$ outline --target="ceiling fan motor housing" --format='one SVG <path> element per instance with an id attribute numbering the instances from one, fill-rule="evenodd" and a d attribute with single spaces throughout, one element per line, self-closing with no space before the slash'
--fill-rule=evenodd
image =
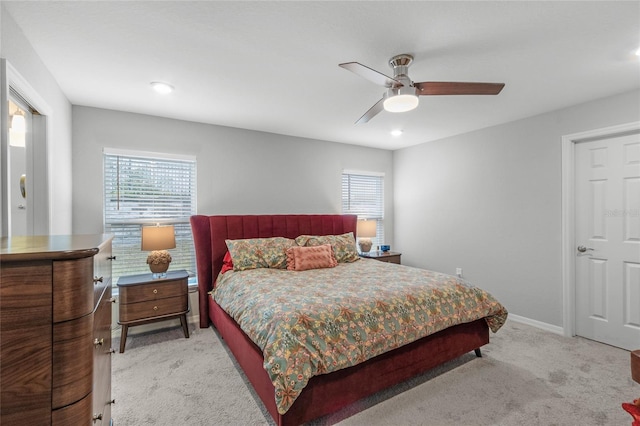
<path id="1" fill-rule="evenodd" d="M 405 112 L 413 109 L 417 107 L 419 102 L 417 91 L 408 75 L 408 68 L 413 60 L 413 56 L 406 54 L 397 55 L 390 59 L 389 64 L 393 69 L 394 73 L 393 78 L 400 84 L 395 84 L 387 90 L 384 96 L 384 109 L 390 112 Z"/>
<path id="2" fill-rule="evenodd" d="M 407 80 L 412 86 L 412 81 L 409 79 L 408 72 L 409 67 L 413 61 L 413 56 L 408 54 L 403 54 L 392 57 L 389 61 L 389 66 L 393 69 L 394 73 L 393 79 L 399 80 L 406 86 Z"/>
<path id="3" fill-rule="evenodd" d="M 393 70 L 394 74 L 392 78 L 401 84 L 395 84 L 387 90 L 385 97 L 389 98 L 394 96 L 403 95 L 417 96 L 416 90 L 411 79 L 408 77 L 408 69 L 413 61 L 413 56 L 408 54 L 402 54 L 392 57 L 389 61 L 389 65 Z"/>

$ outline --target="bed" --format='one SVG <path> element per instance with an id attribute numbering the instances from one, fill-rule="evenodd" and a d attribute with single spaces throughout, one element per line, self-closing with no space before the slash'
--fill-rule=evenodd
<path id="1" fill-rule="evenodd" d="M 494 332 L 504 323 L 507 313 L 496 301 L 490 315 L 446 327 L 410 342 L 400 341 L 397 347 L 363 359 L 355 365 L 344 367 L 340 365 L 329 368 L 321 362 L 310 362 L 321 366 L 314 373 L 306 371 L 302 386 L 297 389 L 293 397 L 283 403 L 282 389 L 275 380 L 274 368 L 271 362 L 275 353 L 262 349 L 254 341 L 263 344 L 254 334 L 250 339 L 232 315 L 242 322 L 230 306 L 226 307 L 230 314 L 219 305 L 226 303 L 223 294 L 216 294 L 217 302 L 210 293 L 219 293 L 224 289 L 233 289 L 232 279 L 245 273 L 254 281 L 256 274 L 267 274 L 267 279 L 281 279 L 287 271 L 265 270 L 233 272 L 220 277 L 221 285 L 214 290 L 228 250 L 226 240 L 266 239 L 277 237 L 295 239 L 301 236 L 335 236 L 355 234 L 357 219 L 354 215 L 224 215 L 209 216 L 197 215 L 190 217 L 196 255 L 199 297 L 200 327 L 205 328 L 213 323 L 277 425 L 297 425 L 334 412 L 367 396 L 408 379 L 471 351 L 480 357 L 480 348 L 489 342 L 489 326 Z M 352 268 L 352 274 L 418 274 L 419 269 L 387 264 L 369 259 L 360 259 L 350 265 L 340 264 L 330 270 L 307 271 L 325 280 Z M 238 299 L 251 299 L 247 293 Z M 244 291 L 242 287 L 235 287 L 236 291 Z M 390 270 L 381 268 L 406 268 Z M 464 282 L 455 285 L 465 287 Z M 421 328 L 412 325 L 411 330 Z M 357 275 L 351 275 L 353 282 Z"/>

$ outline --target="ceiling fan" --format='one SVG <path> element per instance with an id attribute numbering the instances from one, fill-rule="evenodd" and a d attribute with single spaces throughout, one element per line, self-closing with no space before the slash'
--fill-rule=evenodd
<path id="1" fill-rule="evenodd" d="M 392 57 L 388 63 L 393 70 L 393 78 L 357 62 L 342 63 L 338 65 L 372 82 L 387 88 L 382 98 L 361 117 L 357 120 L 355 124 L 366 123 L 383 110 L 394 112 L 404 112 L 409 111 L 417 107 L 419 102 L 418 96 L 451 95 L 498 95 L 504 86 L 504 83 L 451 82 L 421 82 L 415 83 L 408 77 L 408 69 L 413 60 L 413 56 L 408 54 L 402 54 Z"/>

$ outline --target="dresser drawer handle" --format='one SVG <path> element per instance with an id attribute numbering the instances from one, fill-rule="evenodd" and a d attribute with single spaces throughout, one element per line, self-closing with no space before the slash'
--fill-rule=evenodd
<path id="1" fill-rule="evenodd" d="M 153 291 L 154 294 L 157 294 L 158 292 L 157 288 L 156 290 L 155 288 Z"/>
<path id="2" fill-rule="evenodd" d="M 111 354 L 113 354 L 117 351 L 113 348 L 110 348 L 109 353 Z"/>
<path id="3" fill-rule="evenodd" d="M 99 282 L 103 282 L 103 277 L 94 277 L 93 280 L 94 284 L 97 284 Z"/>
<path id="4" fill-rule="evenodd" d="M 116 260 L 116 256 L 110 256 L 106 258 L 108 259 L 106 260 Z"/>
<path id="5" fill-rule="evenodd" d="M 107 299 L 107 302 L 111 303 L 115 303 L 117 299 L 114 297 Z"/>
<path id="6" fill-rule="evenodd" d="M 99 346 L 103 345 L 104 341 L 104 338 L 98 339 L 99 338 L 95 338 L 93 342 L 94 346 Z"/>
<path id="7" fill-rule="evenodd" d="M 157 305 L 156 307 L 155 305 L 153 308 L 154 311 L 157 311 L 158 309 Z"/>
<path id="8" fill-rule="evenodd" d="M 101 412 L 100 414 L 94 414 L 92 419 L 95 424 L 98 420 L 102 420 L 103 416 Z"/>
<path id="9" fill-rule="evenodd" d="M 115 399 L 113 399 L 109 401 L 108 404 L 115 404 L 116 400 L 115 402 Z"/>

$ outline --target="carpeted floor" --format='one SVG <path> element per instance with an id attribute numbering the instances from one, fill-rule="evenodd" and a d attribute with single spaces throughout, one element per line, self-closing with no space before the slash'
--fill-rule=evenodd
<path id="1" fill-rule="evenodd" d="M 606 425 L 619 426 L 630 425 L 633 418 L 621 409 L 620 404 L 640 397 L 640 386 L 630 379 L 629 352 L 580 338 L 566 338 L 509 320 L 497 334 L 491 334 L 491 343 L 483 348 L 483 358 L 478 358 L 472 353 L 395 387 L 381 392 L 328 417 L 314 421 L 313 425 L 432 425 L 436 426 L 527 425 Z M 116 401 L 111 414 L 117 426 L 164 425 L 273 425 L 272 421 L 214 329 L 201 329 L 191 324 L 189 340 L 184 338 L 180 327 L 146 334 L 129 336 L 125 353 L 116 353 L 113 358 L 112 396 Z M 119 347 L 119 340 L 114 338 L 113 347 Z"/>

